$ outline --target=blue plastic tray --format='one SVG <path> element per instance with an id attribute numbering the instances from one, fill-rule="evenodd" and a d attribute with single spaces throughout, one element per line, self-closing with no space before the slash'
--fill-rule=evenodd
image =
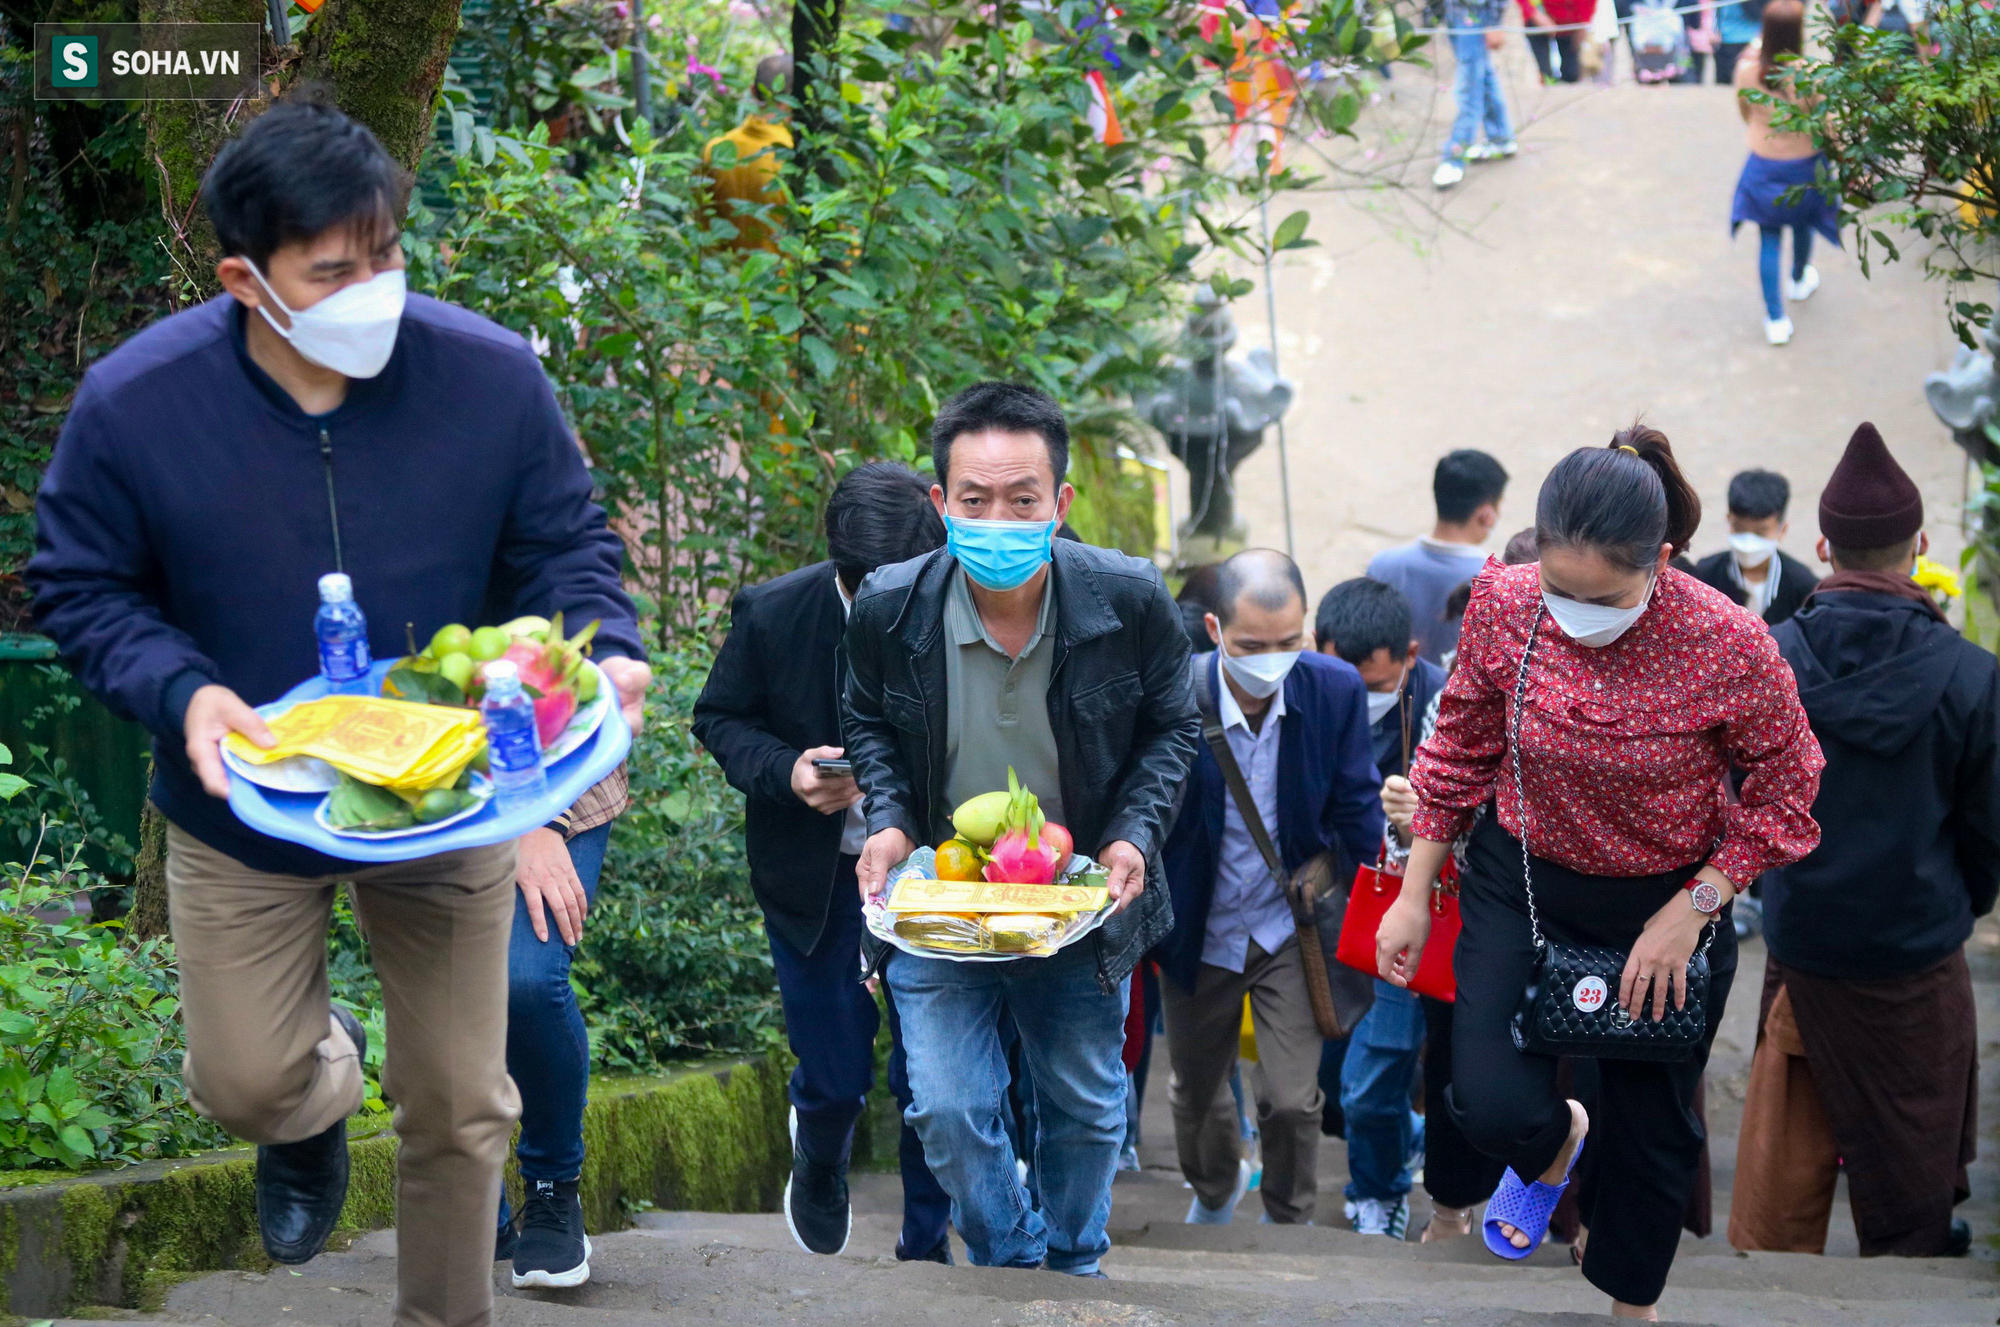
<path id="1" fill-rule="evenodd" d="M 401 861 L 512 840 L 550 821 L 624 761 L 631 744 L 631 732 L 615 705 L 589 740 L 548 769 L 548 791 L 544 797 L 502 805 L 495 797 L 478 814 L 438 832 L 377 842 L 331 834 L 316 824 L 312 815 L 326 793 L 295 794 L 266 789 L 231 772 L 229 804 L 238 817 L 254 829 L 277 838 L 304 845 L 334 857 L 357 862 Z M 281 701 L 307 700 L 326 695 L 330 689 L 323 678 L 315 677 L 287 691 Z M 369 674 L 370 694 L 379 694 L 381 680 L 396 661 L 376 663 Z"/>

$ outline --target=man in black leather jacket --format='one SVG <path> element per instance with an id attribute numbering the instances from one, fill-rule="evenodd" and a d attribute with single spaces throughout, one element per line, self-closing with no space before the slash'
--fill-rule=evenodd
<path id="1" fill-rule="evenodd" d="M 907 1115 L 948 1193 L 974 1263 L 1094 1274 L 1106 1249 L 1111 1182 L 1124 1129 L 1123 1029 L 1130 971 L 1172 927 L 1171 905 L 1155 862 L 1199 734 L 1179 613 L 1156 569 L 1146 562 L 1053 536 L 1069 505 L 1067 425 L 1054 401 L 1029 388 L 985 382 L 948 401 L 933 427 L 934 501 L 947 520 L 947 549 L 875 572 L 858 593 L 845 642 L 850 662 L 842 730 L 865 801 L 868 835 L 856 872 L 865 895 L 880 892 L 889 871 L 917 847 L 949 837 L 953 807 L 972 795 L 1003 787 L 1012 767 L 1078 847 L 1106 865 L 1119 910 L 1099 931 L 1046 958 L 973 963 L 895 953 L 885 971 L 902 1017 L 914 1102 Z M 997 1024 L 1004 1007 L 1017 1026 L 1040 1120 L 1036 1196 L 1023 1189 L 1000 1121 L 1007 1076 Z"/>
<path id="2" fill-rule="evenodd" d="M 945 534 L 922 477 L 902 465 L 879 461 L 854 469 L 836 485 L 825 512 L 829 559 L 741 591 L 733 602 L 731 627 L 693 711 L 693 733 L 745 797 L 751 884 L 765 918 L 789 1042 L 797 1061 L 791 1075 L 793 1170 L 782 1200 L 790 1231 L 809 1253 L 840 1254 L 852 1231 L 846 1167 L 854 1129 L 874 1080 L 878 1005 L 862 984 L 859 957 L 865 932 L 854 884 L 855 862 L 865 834 L 855 782 L 828 763 L 844 757 L 840 742 L 841 639 L 852 594 L 874 568 L 936 549 Z M 905 1125 L 899 1144 L 905 1211 L 897 1258 L 949 1262 L 948 1200 L 929 1172 L 914 1132 Z M 897 1010 L 890 1004 L 889 1084 L 900 1104 L 909 1099 Z"/>

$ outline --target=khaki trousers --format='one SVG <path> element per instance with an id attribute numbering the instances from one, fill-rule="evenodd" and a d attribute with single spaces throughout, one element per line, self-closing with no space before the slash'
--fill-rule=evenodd
<path id="1" fill-rule="evenodd" d="M 1297 942 L 1292 939 L 1273 956 L 1251 941 L 1242 974 L 1203 963 L 1191 994 L 1168 977 L 1159 982 L 1171 1069 L 1169 1092 L 1181 1169 L 1204 1205 L 1212 1209 L 1224 1205 L 1235 1188 L 1243 1143 L 1228 1078 L 1238 1056 L 1243 1003 L 1248 994 L 1259 1059 L 1249 1076 L 1262 1137 L 1264 1168 L 1260 1190 L 1267 1214 L 1275 1224 L 1304 1224 L 1314 1218 L 1323 1095 L 1317 1081 L 1323 1041 L 1312 1011 Z"/>
<path id="2" fill-rule="evenodd" d="M 519 1097 L 505 1070 L 507 957 L 514 910 L 515 849 L 511 843 L 359 869 L 347 876 L 383 992 L 388 1041 L 383 1080 L 399 1141 L 397 1184 L 398 1268 L 396 1327 L 484 1327 L 492 1321 L 492 1265 L 502 1164 L 519 1111 Z M 318 1133 L 360 1109 L 364 1081 L 354 1045 L 330 1017 L 325 945 L 337 880 L 260 873 L 170 826 L 167 877 L 187 1045 L 183 1077 L 195 1109 L 249 1142 L 295 1142 Z"/>

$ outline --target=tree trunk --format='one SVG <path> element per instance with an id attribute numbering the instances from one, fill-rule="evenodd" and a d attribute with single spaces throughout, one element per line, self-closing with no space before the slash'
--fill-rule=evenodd
<path id="1" fill-rule="evenodd" d="M 821 62 L 828 58 L 830 50 L 840 31 L 843 14 L 843 0 L 795 0 L 791 25 L 792 53 L 794 64 L 791 93 L 797 103 L 800 126 L 809 138 L 824 122 L 815 107 Z"/>
<path id="2" fill-rule="evenodd" d="M 403 167 L 414 172 L 433 133 L 436 102 L 459 23 L 460 0 L 328 0 L 304 34 L 298 78 L 330 86 L 339 108 L 371 129 Z"/>
<path id="3" fill-rule="evenodd" d="M 226 102 L 155 100 L 144 103 L 147 149 L 161 186 L 162 234 L 175 268 L 169 288 L 174 305 L 200 301 L 218 292 L 213 272 L 218 256 L 213 230 L 198 203 L 199 183 L 216 151 L 239 126 L 269 106 L 268 100 L 261 98 L 250 101 Z M 227 22 L 264 24 L 264 0 L 141 0 L 140 20 L 149 23 Z M 275 72 L 267 55 L 265 74 L 267 88 Z"/>
<path id="4" fill-rule="evenodd" d="M 142 807 L 139 844 L 135 859 L 132 907 L 126 919 L 127 936 L 135 942 L 166 935 L 169 930 L 169 908 L 165 876 L 166 854 L 166 820 L 148 800 Z"/>
<path id="5" fill-rule="evenodd" d="M 326 0 L 303 34 L 301 46 L 271 50 L 266 36 L 265 89 L 277 92 L 304 81 L 323 86 L 333 103 L 371 129 L 403 167 L 413 172 L 431 138 L 436 101 L 459 20 L 460 0 Z M 147 145 L 160 181 L 165 235 L 176 265 L 176 289 L 197 300 L 216 293 L 213 269 L 219 256 L 213 232 L 198 204 L 199 183 L 218 149 L 240 126 L 270 106 L 269 97 L 239 102 L 154 101 L 146 103 Z M 266 22 L 265 0 L 141 0 L 142 22 Z"/>

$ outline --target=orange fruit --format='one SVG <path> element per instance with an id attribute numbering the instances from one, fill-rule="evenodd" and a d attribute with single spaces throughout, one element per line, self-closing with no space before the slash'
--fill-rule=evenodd
<path id="1" fill-rule="evenodd" d="M 937 878 L 946 881 L 970 882 L 982 879 L 983 864 L 976 848 L 961 839 L 953 838 L 942 844 L 936 851 Z"/>

